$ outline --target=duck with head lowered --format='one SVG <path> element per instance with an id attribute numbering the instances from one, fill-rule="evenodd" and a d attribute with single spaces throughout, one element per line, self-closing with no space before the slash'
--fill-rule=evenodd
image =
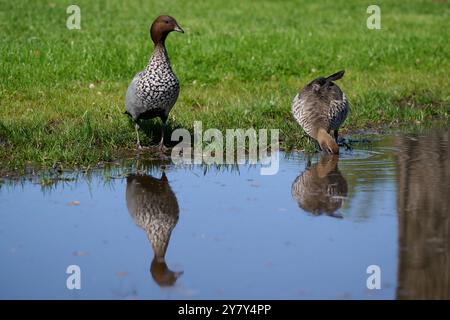
<path id="1" fill-rule="evenodd" d="M 327 77 L 320 77 L 314 80 L 307 85 L 296 95 L 292 104 L 292 113 L 295 119 L 309 136 L 317 140 L 321 149 L 331 154 L 339 154 L 339 148 L 337 143 L 338 137 L 338 130 L 346 118 L 349 110 L 349 103 L 343 91 L 333 82 L 343 77 L 345 71 L 343 70 Z M 330 134 L 330 130 L 334 130 L 334 140 Z"/>
<path id="2" fill-rule="evenodd" d="M 132 119 L 135 123 L 135 127 L 137 139 L 137 147 L 141 149 L 139 134 L 139 120 L 153 119 L 159 117 L 163 123 L 159 148 L 164 150 L 164 134 L 165 126 L 169 113 L 176 102 L 178 97 L 180 88 L 178 80 L 171 67 L 165 44 L 166 39 L 169 34 L 174 31 L 184 33 L 183 29 L 181 28 L 173 17 L 166 16 L 158 16 L 151 26 L 150 32 L 154 45 L 154 49 L 146 68 L 142 71 L 136 74 L 129 86 L 126 95 L 126 112 Z"/>

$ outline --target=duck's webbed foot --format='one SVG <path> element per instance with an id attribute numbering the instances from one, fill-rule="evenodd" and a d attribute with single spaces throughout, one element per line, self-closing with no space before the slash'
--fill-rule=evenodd
<path id="1" fill-rule="evenodd" d="M 340 137 L 337 139 L 337 143 L 339 147 L 345 147 L 347 151 L 348 150 L 352 150 L 353 148 L 351 144 L 351 140 L 348 140 L 342 137 Z"/>
<path id="2" fill-rule="evenodd" d="M 164 142 L 162 140 L 158 145 L 158 147 L 157 145 L 159 151 L 163 153 L 164 153 L 169 150 L 169 148 L 165 146 Z"/>

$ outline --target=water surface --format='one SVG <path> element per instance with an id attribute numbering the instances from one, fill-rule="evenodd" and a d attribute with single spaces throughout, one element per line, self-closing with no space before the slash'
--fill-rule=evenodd
<path id="1" fill-rule="evenodd" d="M 303 154 L 281 154 L 279 174 L 261 177 L 259 166 L 205 168 L 200 166 L 180 167 L 166 165 L 164 171 L 157 165 L 137 162 L 107 171 L 98 170 L 87 176 L 65 173 L 66 180 L 55 183 L 40 176 L 19 180 L 1 180 L 0 189 L 0 299 L 318 299 L 371 299 L 450 298 L 450 224 L 449 217 L 450 145 L 448 132 L 393 136 L 345 151 L 337 158 L 317 154 L 308 160 Z M 81 290 L 69 290 L 66 286 L 68 265 L 78 265 L 81 270 Z M 381 289 L 368 290 L 366 269 L 372 265 L 380 266 L 381 274 Z"/>

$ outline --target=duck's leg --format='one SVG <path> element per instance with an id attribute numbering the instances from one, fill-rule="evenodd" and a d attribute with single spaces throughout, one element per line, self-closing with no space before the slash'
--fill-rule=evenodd
<path id="1" fill-rule="evenodd" d="M 312 155 L 310 154 L 307 155 L 307 159 L 306 168 L 307 168 L 311 167 L 312 161 L 311 162 L 312 158 Z"/>
<path id="2" fill-rule="evenodd" d="M 315 143 L 317 151 L 318 149 L 320 153 L 321 152 L 323 151 L 319 143 L 316 141 Z"/>
<path id="3" fill-rule="evenodd" d="M 164 140 L 165 132 L 166 127 L 167 117 L 163 117 L 161 118 L 163 125 L 162 123 L 161 132 L 161 139 L 158 145 L 158 147 L 160 150 L 161 151 L 166 151 L 167 149 L 164 144 Z"/>
<path id="4" fill-rule="evenodd" d="M 164 143 L 164 137 L 165 129 L 165 125 L 164 122 L 161 128 L 161 139 L 158 145 L 159 149 L 163 149 L 165 148 Z"/>
<path id="5" fill-rule="evenodd" d="M 141 144 L 140 143 L 139 132 L 139 128 L 140 128 L 137 122 L 135 124 L 135 129 L 137 140 L 137 149 L 141 150 L 142 148 Z"/>
<path id="6" fill-rule="evenodd" d="M 334 136 L 336 143 L 340 146 L 345 146 L 346 148 L 346 150 L 352 150 L 352 148 L 350 144 L 349 143 L 348 144 L 346 139 L 341 137 L 340 140 L 338 134 L 338 129 L 334 130 Z"/>

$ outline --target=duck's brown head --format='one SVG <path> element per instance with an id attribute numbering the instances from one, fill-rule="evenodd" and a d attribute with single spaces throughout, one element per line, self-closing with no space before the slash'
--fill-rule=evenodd
<path id="1" fill-rule="evenodd" d="M 163 15 L 156 18 L 151 27 L 150 30 L 151 37 L 155 45 L 160 43 L 163 44 L 168 34 L 173 31 L 184 33 L 184 30 L 181 28 L 173 17 L 165 15 Z"/>
<path id="2" fill-rule="evenodd" d="M 150 269 L 151 275 L 155 282 L 161 287 L 169 287 L 175 285 L 177 280 L 183 273 L 183 271 L 175 272 L 169 269 L 164 259 L 165 258 L 159 258 L 155 256 L 151 264 Z"/>
<path id="3" fill-rule="evenodd" d="M 317 140 L 322 150 L 325 151 L 330 154 L 339 154 L 339 148 L 337 144 L 333 138 L 327 133 L 327 131 L 322 128 L 318 130 L 317 136 Z"/>

